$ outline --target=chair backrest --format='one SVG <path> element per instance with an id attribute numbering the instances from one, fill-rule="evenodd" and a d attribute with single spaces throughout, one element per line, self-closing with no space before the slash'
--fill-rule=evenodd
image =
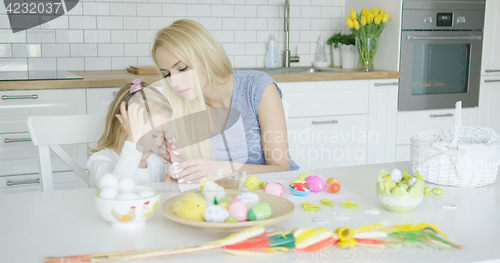
<path id="1" fill-rule="evenodd" d="M 284 108 L 285 120 L 287 123 L 288 116 L 289 106 L 289 102 L 285 100 L 282 100 L 283 108 Z"/>
<path id="2" fill-rule="evenodd" d="M 43 191 L 53 191 L 52 171 L 49 148 L 80 177 L 90 186 L 90 177 L 87 172 L 60 147 L 60 145 L 91 143 L 98 141 L 103 132 L 104 125 L 103 124 L 105 116 L 101 114 L 90 114 L 88 115 L 74 115 L 52 116 L 30 116 L 27 120 L 27 124 L 33 144 L 39 148 L 41 186 Z"/>

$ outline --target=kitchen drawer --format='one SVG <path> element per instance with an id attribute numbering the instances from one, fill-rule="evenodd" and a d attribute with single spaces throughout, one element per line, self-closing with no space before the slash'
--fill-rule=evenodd
<path id="1" fill-rule="evenodd" d="M 85 89 L 60 89 L 58 90 L 31 90 L 9 91 L 0 91 L 0 133 L 10 133 L 27 132 L 28 130 L 26 123 L 27 117 L 34 115 L 60 115 L 83 114 L 86 112 Z"/>
<path id="2" fill-rule="evenodd" d="M 15 176 L 0 176 L 0 194 L 8 194 L 26 192 L 41 192 L 41 185 L 39 179 L 40 179 L 39 175 L 17 175 Z M 66 190 L 82 188 L 88 187 L 82 179 L 77 176 L 74 172 L 57 172 L 53 174 L 54 190 Z"/>
<path id="3" fill-rule="evenodd" d="M 410 145 L 403 145 L 401 146 L 397 146 L 396 149 L 396 162 L 409 161 L 410 161 L 411 156 L 410 155 Z"/>
<path id="4" fill-rule="evenodd" d="M 341 116 L 335 116 L 289 119 L 287 124 L 290 155 L 295 162 L 299 165 L 302 170 L 366 164 L 367 138 L 367 131 L 368 115 L 343 115 Z"/>
<path id="5" fill-rule="evenodd" d="M 283 99 L 289 102 L 289 118 L 301 117 L 320 116 L 342 115 L 347 114 L 363 114 L 368 113 L 369 80 L 348 80 L 346 81 L 323 81 L 301 82 L 286 82 L 278 83 L 278 87 L 282 88 Z"/>
<path id="6" fill-rule="evenodd" d="M 0 176 L 22 174 L 39 173 L 39 160 L 38 147 L 34 146 L 31 141 L 24 141 L 16 142 L 16 140 L 23 140 L 30 139 L 29 133 L 16 133 L 14 134 L 0 134 Z M 86 167 L 87 151 L 86 152 L 87 144 L 81 144 L 79 145 L 74 145 L 62 146 L 63 149 L 75 160 L 83 167 Z M 52 169 L 54 171 L 66 171 L 71 169 L 58 157 L 51 151 Z"/>
<path id="7" fill-rule="evenodd" d="M 114 88 L 87 88 L 86 91 L 87 114 L 98 114 L 102 113 L 102 114 L 106 115 L 108 111 L 110 103 L 112 102 L 116 93 L 121 87 L 116 87 Z"/>
<path id="8" fill-rule="evenodd" d="M 411 111 L 399 112 L 398 113 L 397 144 L 400 145 L 410 144 L 410 137 L 417 135 L 417 131 L 428 130 L 437 127 L 453 128 L 455 119 L 454 117 L 455 109 L 442 109 L 438 110 Z M 462 125 L 464 126 L 477 125 L 478 119 L 478 108 L 464 108 L 462 111 Z"/>

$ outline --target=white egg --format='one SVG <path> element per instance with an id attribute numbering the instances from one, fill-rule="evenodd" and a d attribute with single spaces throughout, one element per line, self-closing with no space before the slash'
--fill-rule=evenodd
<path id="1" fill-rule="evenodd" d="M 116 198 L 118 194 L 118 190 L 116 188 L 110 187 L 103 187 L 99 192 L 99 197 L 107 199 L 114 199 Z"/>
<path id="2" fill-rule="evenodd" d="M 108 187 L 117 188 L 118 186 L 118 179 L 112 174 L 105 174 L 100 180 L 98 185 L 99 189 L 104 189 L 102 188 Z"/>
<path id="3" fill-rule="evenodd" d="M 209 206 L 208 206 L 204 214 L 204 217 L 205 221 L 213 223 L 223 223 L 228 216 L 229 218 L 229 213 L 227 210 L 220 206 L 216 205 L 211 205 Z"/>
<path id="4" fill-rule="evenodd" d="M 133 192 L 134 190 L 135 184 L 133 180 L 129 178 L 122 178 L 118 183 L 118 187 L 117 187 L 119 192 L 122 193 L 129 192 Z"/>
<path id="5" fill-rule="evenodd" d="M 139 192 L 138 191 L 137 196 L 140 198 L 147 198 L 155 195 L 156 193 L 155 191 L 151 190 L 143 190 Z"/>
<path id="6" fill-rule="evenodd" d="M 125 192 L 123 193 L 119 193 L 116 197 L 117 200 L 133 200 L 138 199 L 138 195 L 136 193 L 132 192 Z"/>
<path id="7" fill-rule="evenodd" d="M 395 183 L 399 183 L 402 179 L 402 174 L 400 170 L 398 169 L 394 169 L 390 174 L 390 176 L 393 182 Z"/>
<path id="8" fill-rule="evenodd" d="M 236 198 L 243 202 L 247 208 L 247 211 L 251 209 L 253 206 L 259 202 L 259 197 L 256 193 L 250 192 L 242 192 L 236 196 Z"/>
<path id="9" fill-rule="evenodd" d="M 417 178 L 415 177 L 413 177 L 409 179 L 407 183 L 410 187 L 414 185 L 417 181 Z"/>
<path id="10" fill-rule="evenodd" d="M 212 181 L 208 181 L 203 187 L 202 193 L 204 197 L 205 200 L 213 203 L 214 199 L 219 200 L 225 197 L 225 190 L 223 187 Z"/>

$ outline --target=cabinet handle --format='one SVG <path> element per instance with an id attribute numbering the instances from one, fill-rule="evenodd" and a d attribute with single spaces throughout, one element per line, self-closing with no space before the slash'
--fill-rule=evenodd
<path id="1" fill-rule="evenodd" d="M 500 72 L 500 69 L 495 69 L 497 70 L 485 70 L 486 73 L 496 72 Z"/>
<path id="2" fill-rule="evenodd" d="M 486 83 L 495 82 L 500 82 L 500 79 L 493 79 L 495 80 L 486 79 L 485 81 Z"/>
<path id="3" fill-rule="evenodd" d="M 14 181 L 14 182 L 9 180 L 6 184 L 8 186 L 22 185 L 35 184 L 39 184 L 40 182 L 40 178 L 39 178 L 32 180 L 18 181 Z"/>
<path id="4" fill-rule="evenodd" d="M 399 82 L 394 82 L 390 83 L 374 83 L 374 86 L 398 86 L 399 84 Z"/>
<path id="5" fill-rule="evenodd" d="M 312 121 L 311 124 L 313 125 L 328 124 L 337 124 L 338 122 L 338 120 L 332 120 L 328 121 Z"/>
<path id="6" fill-rule="evenodd" d="M 38 95 L 34 94 L 32 95 L 24 95 L 10 96 L 4 95 L 2 96 L 2 100 L 15 99 L 38 99 Z"/>
<path id="7" fill-rule="evenodd" d="M 27 142 L 31 141 L 31 138 L 25 138 L 13 139 L 5 138 L 4 141 L 4 143 L 10 143 L 23 142 Z"/>
<path id="8" fill-rule="evenodd" d="M 453 113 L 450 113 L 446 114 L 430 114 L 431 119 L 432 118 L 441 117 L 452 117 L 454 116 Z"/>

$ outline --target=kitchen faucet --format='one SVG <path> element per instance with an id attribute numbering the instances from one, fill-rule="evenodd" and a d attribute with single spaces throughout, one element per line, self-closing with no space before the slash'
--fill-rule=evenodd
<path id="1" fill-rule="evenodd" d="M 290 17 L 290 7 L 289 0 L 285 0 L 284 9 L 284 21 L 285 41 L 285 46 L 284 67 L 290 67 L 290 62 L 299 62 L 299 56 L 291 56 L 290 54 L 289 41 L 289 37 Z"/>

